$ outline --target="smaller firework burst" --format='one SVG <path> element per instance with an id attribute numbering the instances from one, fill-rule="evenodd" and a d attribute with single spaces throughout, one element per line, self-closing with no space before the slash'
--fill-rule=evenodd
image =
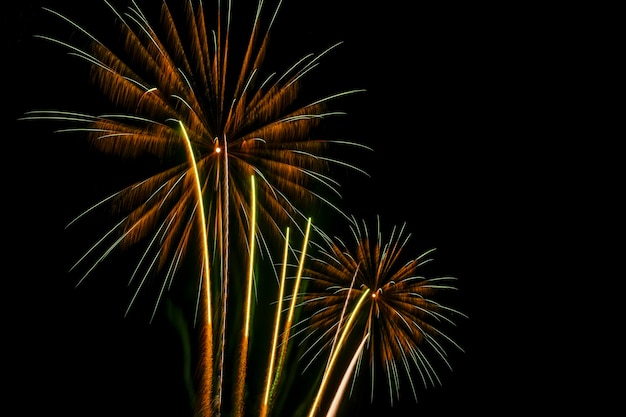
<path id="1" fill-rule="evenodd" d="M 390 403 L 399 398 L 401 381 L 407 381 L 417 402 L 417 385 L 429 386 L 441 384 L 431 357 L 438 358 L 451 368 L 444 345 L 451 345 L 462 351 L 461 347 L 441 329 L 455 323 L 453 319 L 466 315 L 435 300 L 434 296 L 444 291 L 456 289 L 454 277 L 422 277 L 424 265 L 431 261 L 432 249 L 414 258 L 403 258 L 410 236 L 406 231 L 406 225 L 393 228 L 388 239 L 384 239 L 378 219 L 376 236 L 371 236 L 365 222 L 355 222 L 350 226 L 354 240 L 353 245 L 347 245 L 338 239 L 324 238 L 327 247 L 321 248 L 320 255 L 308 261 L 303 279 L 308 280 L 303 300 L 305 318 L 297 324 L 307 331 L 307 349 L 302 358 L 308 357 L 308 365 L 326 356 L 321 353 L 330 348 L 332 357 L 337 350 L 344 350 L 343 358 L 353 357 L 352 352 L 360 352 L 353 381 L 364 363 L 369 367 L 372 387 L 371 396 L 372 402 L 376 375 L 380 371 L 388 388 Z M 329 361 L 324 377 L 340 365 Z M 317 401 L 314 407 L 321 407 Z M 364 348 L 361 343 L 365 338 Z"/>

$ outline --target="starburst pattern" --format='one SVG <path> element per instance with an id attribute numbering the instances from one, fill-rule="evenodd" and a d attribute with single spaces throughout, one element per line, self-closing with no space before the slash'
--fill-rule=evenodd
<path id="1" fill-rule="evenodd" d="M 161 160 L 170 162 L 171 167 L 125 188 L 106 199 L 123 219 L 116 227 L 123 237 L 112 244 L 134 245 L 150 236 L 157 236 L 148 253 L 159 252 L 154 258 L 144 256 L 142 266 L 147 269 L 168 267 L 171 272 L 192 241 L 193 218 L 197 211 L 193 170 L 186 152 L 185 134 L 188 138 L 199 173 L 213 251 L 226 255 L 230 237 L 245 244 L 249 219 L 248 182 L 251 175 L 258 175 L 259 223 L 270 233 L 280 233 L 285 225 L 298 226 L 308 218 L 301 210 L 317 200 L 327 201 L 319 191 L 324 188 L 338 195 L 337 183 L 328 176 L 330 165 L 346 163 L 326 156 L 329 145 L 346 142 L 315 138 L 311 134 L 323 118 L 343 113 L 324 110 L 329 101 L 358 91 L 346 91 L 305 103 L 297 99 L 302 81 L 332 47 L 318 55 L 307 55 L 279 76 L 273 73 L 261 79 L 261 66 L 268 44 L 270 31 L 277 8 L 265 33 L 260 19 L 263 1 L 259 3 L 243 59 L 230 59 L 230 8 L 217 11 L 215 32 L 207 29 L 203 4 L 186 0 L 178 18 L 184 22 L 177 25 L 174 12 L 162 1 L 160 27 L 153 27 L 139 7 L 133 5 L 123 14 L 111 7 L 124 40 L 123 49 L 114 52 L 76 23 L 49 9 L 92 41 L 90 49 L 83 49 L 47 36 L 40 37 L 68 48 L 71 53 L 91 63 L 93 79 L 115 106 L 126 112 L 92 115 L 76 112 L 34 111 L 27 114 L 25 119 L 54 119 L 75 123 L 62 131 L 87 133 L 98 150 L 130 158 L 142 155 L 155 155 Z M 103 239 L 97 247 L 106 247 Z"/>
<path id="2" fill-rule="evenodd" d="M 90 66 L 92 80 L 114 110 L 92 114 L 81 111 L 37 110 L 26 113 L 24 120 L 50 120 L 66 124 L 57 132 L 76 133 L 87 138 L 97 151 L 126 158 L 155 157 L 158 168 L 88 208 L 67 226 L 75 226 L 103 207 L 111 209 L 116 223 L 91 245 L 70 269 L 80 272 L 79 285 L 116 249 L 141 248 L 128 283 L 133 287 L 127 313 L 147 286 L 157 291 L 152 318 L 178 277 L 184 278 L 183 286 L 194 288 L 193 322 L 200 324 L 198 390 L 196 415 L 246 415 L 245 404 L 253 396 L 261 416 L 281 414 L 277 392 L 287 367 L 291 340 L 303 336 L 314 361 L 328 348 L 328 360 L 311 414 L 316 414 L 330 376 L 346 354 L 352 358 L 333 401 L 335 411 L 349 377 L 358 375 L 363 355 L 367 354 L 373 380 L 376 362 L 382 366 L 391 399 L 398 396 L 400 375 L 403 370 L 416 397 L 414 369 L 424 384 L 438 381 L 428 350 L 447 363 L 443 341 L 459 346 L 439 328 L 441 323 L 454 324 L 450 316 L 463 315 L 431 298 L 440 290 L 453 289 L 451 277 L 425 278 L 417 275 L 429 253 L 398 265 L 407 238 L 403 228 L 394 231 L 386 242 L 379 229 L 376 241 L 370 240 L 368 229 L 353 222 L 354 248 L 333 240 L 313 225 L 309 213 L 322 206 L 351 221 L 332 199 L 340 196 L 340 185 L 332 175 L 338 166 L 367 175 L 363 170 L 332 155 L 337 146 L 372 150 L 363 144 L 317 137 L 317 127 L 327 118 L 344 114 L 331 106 L 336 100 L 363 90 L 348 90 L 309 100 L 301 91 L 309 74 L 338 44 L 295 61 L 282 73 L 265 72 L 264 64 L 272 28 L 282 2 L 269 12 L 259 0 L 246 36 L 233 29 L 232 2 L 217 1 L 216 11 L 208 12 L 202 1 L 184 0 L 173 8 L 162 0 L 158 25 L 151 11 L 146 13 L 133 0 L 124 13 L 105 0 L 122 43 L 103 42 L 82 25 L 52 9 L 45 10 L 65 22 L 74 33 L 71 42 L 43 35 L 37 37 L 61 47 Z M 267 282 L 257 282 L 257 253 L 269 259 L 268 265 L 278 287 L 278 301 L 266 375 L 261 393 L 248 393 L 247 371 L 255 292 Z M 289 241 L 289 229 L 299 231 L 304 241 L 295 281 L 285 280 L 289 254 L 296 254 Z M 303 270 L 311 226 L 329 246 Z M 283 238 L 285 243 L 282 265 L 271 258 Z M 309 315 L 305 321 L 292 324 L 303 307 Z M 276 268 L 279 264 L 283 268 L 280 280 Z M 280 307 L 289 300 L 288 310 Z"/>
<path id="3" fill-rule="evenodd" d="M 288 227 L 299 230 L 314 204 L 322 203 L 343 214 L 327 195 L 339 196 L 339 185 L 330 175 L 334 165 L 365 172 L 353 165 L 331 157 L 330 147 L 346 145 L 370 149 L 360 144 L 315 137 L 316 128 L 325 118 L 344 114 L 327 108 L 332 101 L 362 90 L 345 91 L 305 101 L 300 93 L 304 79 L 338 43 L 318 54 L 307 54 L 280 73 L 264 73 L 263 65 L 274 21 L 282 2 L 268 13 L 258 0 L 249 35 L 240 46 L 241 34 L 234 35 L 231 2 L 217 2 L 217 9 L 211 14 L 200 1 L 188 0 L 173 8 L 161 1 L 159 25 L 154 25 L 149 17 L 134 1 L 124 13 L 105 0 L 123 43 L 110 46 L 75 21 L 53 10 L 44 9 L 59 18 L 86 40 L 85 46 L 75 36 L 71 43 L 47 35 L 38 37 L 61 46 L 90 65 L 92 80 L 116 110 L 101 114 L 57 110 L 31 111 L 22 118 L 28 120 L 55 120 L 70 124 L 59 132 L 83 134 L 101 152 L 129 158 L 151 155 L 160 161 L 162 169 L 100 201 L 75 219 L 73 225 L 103 205 L 111 208 L 120 221 L 96 241 L 71 269 L 84 268 L 79 284 L 116 248 L 144 247 L 129 282 L 135 287 L 128 309 L 151 281 L 158 294 L 152 316 L 186 260 L 195 255 L 198 295 L 195 313 L 203 324 L 204 366 L 202 412 L 208 415 L 221 409 L 227 338 L 237 333 L 234 317 L 249 309 L 250 296 L 244 297 L 233 287 L 251 294 L 251 284 L 244 279 L 232 283 L 230 268 L 237 268 L 241 277 L 248 256 L 252 265 L 253 245 L 258 245 L 271 260 L 270 243 Z M 242 414 L 243 383 L 236 383 L 234 404 Z M 249 178 L 256 177 L 256 208 L 252 211 Z M 246 351 L 242 350 L 238 368 L 245 369 Z M 252 224 L 253 214 L 259 218 Z M 209 21 L 215 22 L 211 31 Z M 231 262 L 233 252 L 237 259 Z"/>
<path id="4" fill-rule="evenodd" d="M 351 227 L 354 244 L 345 244 L 339 239 L 325 238 L 326 245 L 320 249 L 320 255 L 308 261 L 304 277 L 309 284 L 302 301 L 307 316 L 297 325 L 305 328 L 308 348 L 303 357 L 309 357 L 309 364 L 326 348 L 332 352 L 341 349 L 345 350 L 367 338 L 363 353 L 368 359 L 360 358 L 357 370 L 365 361 L 370 371 L 373 389 L 377 370 L 383 371 L 391 403 L 399 398 L 401 373 L 405 375 L 417 402 L 417 379 L 425 386 L 440 383 L 432 358 L 433 354 L 449 366 L 445 344 L 461 349 L 442 329 L 444 325 L 454 325 L 453 317 L 466 317 L 462 313 L 437 301 L 435 295 L 442 291 L 453 290 L 455 278 L 447 276 L 426 278 L 420 274 L 429 261 L 432 250 L 408 260 L 404 255 L 410 236 L 406 231 L 406 224 L 399 228 L 394 227 L 388 239 L 383 236 L 379 220 L 375 236 L 371 236 L 365 222 L 354 221 Z M 353 334 L 352 346 L 345 338 L 339 347 L 337 334 Z M 348 313 L 357 315 L 349 321 L 345 319 Z"/>

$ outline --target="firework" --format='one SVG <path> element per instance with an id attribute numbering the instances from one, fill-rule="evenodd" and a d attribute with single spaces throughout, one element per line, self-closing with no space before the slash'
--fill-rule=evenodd
<path id="1" fill-rule="evenodd" d="M 98 150 L 131 158 L 141 155 L 154 155 L 170 164 L 169 168 L 127 187 L 93 206 L 74 221 L 107 202 L 123 218 L 110 236 L 123 236 L 101 252 L 107 254 L 114 246 L 135 244 L 151 236 L 159 235 L 145 254 L 159 252 L 152 264 L 145 255 L 140 266 L 145 270 L 169 268 L 168 277 L 177 269 L 171 261 L 182 256 L 192 242 L 194 219 L 198 212 L 194 167 L 189 162 L 187 147 L 191 147 L 205 204 L 211 251 L 223 254 L 223 268 L 228 268 L 227 255 L 232 237 L 248 251 L 247 230 L 250 217 L 249 180 L 251 175 L 257 176 L 259 224 L 267 234 L 282 235 L 285 225 L 299 229 L 308 216 L 302 211 L 316 201 L 324 201 L 341 213 L 339 208 L 316 191 L 325 188 L 338 196 L 337 184 L 328 176 L 334 163 L 363 172 L 355 166 L 326 156 L 329 145 L 338 144 L 367 148 L 360 144 L 316 138 L 311 134 L 324 118 L 344 113 L 324 110 L 330 101 L 362 90 L 345 91 L 305 103 L 297 99 L 301 84 L 309 72 L 335 45 L 318 55 L 307 55 L 279 76 L 271 72 L 263 79 L 260 70 L 273 21 L 262 31 L 260 1 L 244 55 L 241 66 L 229 71 L 230 9 L 216 13 L 216 31 L 208 32 L 203 4 L 187 1 L 182 11 L 185 19 L 178 25 L 166 2 L 162 3 L 160 28 L 152 26 L 142 11 L 134 4 L 123 14 L 111 7 L 124 43 L 122 50 L 115 53 L 78 24 L 52 10 L 45 9 L 62 19 L 92 41 L 90 49 L 82 49 L 48 36 L 38 36 L 69 49 L 70 53 L 91 63 L 92 78 L 116 107 L 127 112 L 95 115 L 68 111 L 31 111 L 23 119 L 53 119 L 73 124 L 60 131 L 85 133 Z M 88 254 L 106 246 L 104 238 Z M 232 72 L 238 75 L 233 82 L 226 79 Z"/>
<path id="2" fill-rule="evenodd" d="M 307 349 L 302 358 L 311 357 L 309 364 L 327 347 L 333 360 L 339 351 L 349 352 L 354 348 L 361 352 L 354 377 L 365 362 L 370 371 L 372 391 L 372 399 L 376 372 L 382 370 L 391 403 L 399 397 L 401 373 L 405 375 L 417 402 L 417 379 L 425 386 L 439 384 L 440 381 L 431 358 L 436 357 L 450 367 L 444 343 L 462 350 L 460 346 L 441 329 L 446 325 L 454 325 L 453 317 L 466 317 L 462 313 L 437 301 L 434 296 L 442 291 L 453 290 L 455 278 L 446 276 L 427 278 L 420 274 L 432 251 L 428 251 L 414 258 L 403 259 L 409 237 L 404 224 L 401 228 L 393 228 L 388 239 L 383 238 L 379 221 L 376 236 L 371 236 L 366 224 L 354 221 L 351 227 L 354 240 L 353 245 L 346 245 L 341 240 L 325 238 L 327 245 L 321 248 L 319 256 L 308 261 L 304 277 L 308 282 L 307 290 L 303 295 L 303 305 L 307 316 L 297 325 L 306 327 Z M 319 410 L 319 397 L 312 406 L 311 417 Z M 329 362 L 325 372 L 331 372 L 339 365 Z M 368 340 L 364 347 L 355 347 L 364 339 Z M 347 334 L 354 335 L 350 344 L 347 340 Z M 350 320 L 343 320 L 347 313 Z M 335 336 L 341 332 L 341 340 Z"/>
<path id="3" fill-rule="evenodd" d="M 338 43 L 317 54 L 305 55 L 281 74 L 264 72 L 263 63 L 268 48 L 269 36 L 281 3 L 268 13 L 259 0 L 248 36 L 237 50 L 232 27 L 231 2 L 220 3 L 214 12 L 206 11 L 202 2 L 189 0 L 173 8 L 162 2 L 157 26 L 135 2 L 124 12 L 105 1 L 123 43 L 110 46 L 79 23 L 53 10 L 44 9 L 67 24 L 78 35 L 70 42 L 44 35 L 37 37 L 60 46 L 91 66 L 91 79 L 114 107 L 114 111 L 98 114 L 60 110 L 37 110 L 26 113 L 24 120 L 55 120 L 66 124 L 59 132 L 83 134 L 99 152 L 130 158 L 153 155 L 164 168 L 108 196 L 79 215 L 70 225 L 77 223 L 101 207 L 108 206 L 120 220 L 98 239 L 71 268 L 83 270 L 77 284 L 81 284 L 114 249 L 141 246 L 142 253 L 128 282 L 134 287 L 129 310 L 142 290 L 150 285 L 159 289 L 152 316 L 186 260 L 197 266 L 195 315 L 202 318 L 204 360 L 200 406 L 203 414 L 220 413 L 229 336 L 237 331 L 229 328 L 231 317 L 246 315 L 245 340 L 249 332 L 250 302 L 254 284 L 253 263 L 254 246 L 259 246 L 271 261 L 270 243 L 287 227 L 299 230 L 313 204 L 322 203 L 344 214 L 325 194 L 339 195 L 337 182 L 329 175 L 337 164 L 366 174 L 355 166 L 330 156 L 334 144 L 368 148 L 360 144 L 317 138 L 314 132 L 324 118 L 344 114 L 327 108 L 332 101 L 363 90 L 344 91 L 306 101 L 299 95 L 304 79 Z M 250 256 L 248 272 L 240 271 L 242 256 L 231 263 L 232 253 Z M 238 414 L 242 414 L 242 387 L 238 381 L 234 396 Z M 249 178 L 256 178 L 254 209 L 252 208 Z M 245 350 L 239 358 L 244 376 Z M 231 275 L 246 277 L 231 282 Z"/>
<path id="4" fill-rule="evenodd" d="M 375 241 L 369 239 L 368 230 L 353 223 L 354 249 L 330 238 L 311 223 L 310 213 L 326 208 L 353 222 L 332 200 L 340 195 L 338 182 L 333 178 L 334 168 L 342 166 L 368 176 L 361 168 L 332 156 L 336 146 L 372 150 L 362 144 L 316 137 L 318 127 L 327 118 L 344 114 L 331 108 L 336 100 L 364 90 L 349 90 L 310 99 L 300 91 L 311 72 L 339 43 L 294 61 L 283 73 L 266 72 L 264 60 L 281 2 L 269 12 L 259 0 L 245 36 L 235 29 L 231 2 L 217 2 L 216 10 L 208 11 L 200 0 L 182 0 L 175 8 L 161 1 L 159 20 L 133 2 L 124 12 L 104 0 L 122 43 L 104 41 L 79 23 L 51 9 L 44 9 L 73 30 L 71 43 L 44 34 L 37 37 L 61 47 L 90 67 L 91 79 L 114 109 L 93 114 L 78 110 L 37 110 L 26 113 L 23 120 L 50 120 L 64 124 L 59 133 L 82 135 L 98 152 L 130 159 L 149 156 L 158 161 L 158 168 L 94 204 L 68 224 L 74 227 L 105 207 L 111 210 L 114 223 L 79 258 L 70 270 L 78 274 L 78 286 L 116 249 L 137 248 L 139 255 L 128 281 L 132 290 L 127 315 L 142 292 L 152 289 L 157 295 L 151 314 L 151 321 L 174 284 L 194 289 L 191 304 L 194 325 L 199 326 L 198 389 L 195 410 L 198 416 L 250 414 L 250 404 L 258 405 L 259 415 L 284 415 L 276 392 L 295 371 L 288 369 L 292 340 L 300 338 L 311 363 L 322 359 L 318 384 L 311 387 L 311 417 L 322 409 L 327 391 L 336 389 L 328 415 L 335 415 L 350 378 L 357 376 L 366 354 L 373 379 L 375 371 L 382 368 L 392 402 L 399 394 L 400 372 L 404 372 L 417 399 L 413 370 L 425 385 L 439 381 L 428 354 L 432 352 L 447 363 L 442 341 L 460 347 L 439 328 L 460 313 L 430 298 L 440 290 L 453 289 L 453 277 L 425 278 L 416 275 L 430 253 L 398 265 L 407 237 L 402 228 L 385 241 L 379 231 Z M 256 313 L 277 290 L 274 331 L 261 343 L 267 343 L 268 369 L 256 386 L 248 381 Z M 305 268 L 311 228 L 329 245 Z M 298 253 L 290 247 L 290 230 L 298 230 L 304 242 L 296 265 L 289 264 L 288 255 Z M 274 262 L 272 253 L 284 238 L 285 244 L 283 262 Z M 296 270 L 292 280 L 286 279 L 288 265 Z M 332 379 L 340 372 L 342 382 L 336 387 Z M 258 267 L 265 260 L 269 270 Z"/>

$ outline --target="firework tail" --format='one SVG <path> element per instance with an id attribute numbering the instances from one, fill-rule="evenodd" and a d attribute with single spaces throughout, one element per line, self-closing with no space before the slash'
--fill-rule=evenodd
<path id="1" fill-rule="evenodd" d="M 344 327 L 339 341 L 330 354 L 331 358 L 324 372 L 320 386 L 317 394 L 308 416 L 310 417 L 314 417 L 319 407 L 319 402 L 328 382 L 328 379 L 333 368 L 339 352 L 342 350 L 343 344 L 356 317 L 361 306 L 371 290 L 366 289 L 359 299 L 354 309 L 351 313 L 347 322 Z"/>
<path id="2" fill-rule="evenodd" d="M 243 329 L 240 350 L 238 372 L 236 388 L 234 394 L 234 415 L 239 417 L 243 416 L 244 410 L 244 400 L 245 384 L 247 369 L 247 359 L 249 347 L 249 334 L 252 296 L 252 292 L 254 277 L 254 256 L 256 220 L 256 202 L 255 183 L 254 176 L 251 176 L 251 211 L 250 242 L 248 271 L 246 295 L 246 299 L 244 307 L 245 311 L 245 317 L 244 315 L 245 324 Z"/>
<path id="3" fill-rule="evenodd" d="M 336 392 L 326 417 L 336 417 L 339 407 L 341 401 L 345 392 L 350 377 L 354 371 L 357 361 L 363 350 L 366 342 L 369 336 L 368 332 L 363 338 L 352 359 L 346 371 L 343 376 L 339 387 Z"/>
<path id="4" fill-rule="evenodd" d="M 344 304 L 341 314 L 339 323 L 337 327 L 337 331 L 335 333 L 331 347 L 331 353 L 335 348 L 342 324 L 345 317 L 345 313 L 347 309 L 351 293 L 353 289 L 354 283 L 359 270 L 360 264 L 358 264 L 356 269 L 353 275 L 351 283 Z M 327 368 L 330 364 L 331 356 L 329 356 L 326 366 Z"/>
<path id="5" fill-rule="evenodd" d="M 202 244 L 203 262 L 202 271 L 204 295 L 202 299 L 203 321 L 203 328 L 201 354 L 201 374 L 199 407 L 200 415 L 212 415 L 212 395 L 213 357 L 212 322 L 211 299 L 207 229 L 200 182 L 196 161 L 193 155 L 193 151 L 189 137 L 183 124 L 180 120 L 179 122 L 185 141 L 186 149 L 188 158 L 193 169 L 195 179 L 197 198 L 199 207 L 198 216 L 202 238 Z"/>
<path id="6" fill-rule="evenodd" d="M 287 226 L 285 237 L 285 243 L 281 275 L 278 300 L 275 317 L 275 325 L 274 329 L 267 374 L 266 375 L 266 387 L 263 401 L 260 412 L 260 417 L 266 417 L 269 412 L 273 398 L 274 386 L 276 382 L 276 378 L 273 378 L 276 355 L 275 355 L 277 347 L 280 324 L 280 317 L 282 309 L 287 263 L 287 259 L 289 251 L 289 240 L 290 230 Z"/>
<path id="7" fill-rule="evenodd" d="M 279 356 L 278 357 L 278 364 L 274 375 L 267 375 L 272 381 L 268 396 L 268 409 L 273 398 L 273 394 L 281 376 L 283 368 L 283 364 L 287 354 L 289 338 L 296 306 L 303 268 L 306 255 L 306 250 L 308 245 L 311 223 L 311 218 L 309 218 L 307 224 L 297 273 L 293 289 L 291 303 L 288 312 L 288 316 L 284 326 Z M 277 316 L 277 327 L 279 318 Z M 285 251 L 285 260 L 286 262 L 286 253 Z M 265 413 L 270 412 L 267 409 Z M 282 274 L 285 274 L 284 269 Z M 275 351 L 271 353 L 273 355 Z"/>
<path id="8" fill-rule="evenodd" d="M 216 151 L 222 154 L 224 163 L 222 183 L 224 187 L 219 187 L 219 173 L 216 185 L 219 189 L 218 193 L 221 197 L 221 215 L 218 216 L 220 230 L 221 252 L 222 290 L 221 313 L 222 314 L 220 331 L 221 337 L 221 345 L 219 363 L 219 379 L 217 399 L 220 409 L 222 402 L 224 371 L 224 364 L 226 348 L 226 321 L 228 308 L 229 266 L 229 203 L 230 193 L 228 184 L 229 183 L 228 151 L 226 138 L 224 138 L 222 146 L 217 146 Z"/>
<path id="9" fill-rule="evenodd" d="M 292 292 L 292 297 L 287 319 L 285 323 L 283 334 L 279 364 L 279 368 L 277 370 L 277 378 L 280 374 L 282 367 L 282 363 L 286 354 L 293 318 L 296 306 L 296 303 L 300 285 L 304 261 L 306 254 L 306 249 L 309 237 L 311 219 L 309 218 L 306 229 L 302 251 L 295 283 Z"/>

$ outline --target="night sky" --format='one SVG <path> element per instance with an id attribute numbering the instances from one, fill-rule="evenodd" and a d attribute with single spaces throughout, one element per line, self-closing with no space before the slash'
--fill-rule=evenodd
<path id="1" fill-rule="evenodd" d="M 370 145 L 375 152 L 359 154 L 359 163 L 372 177 L 347 176 L 342 208 L 362 219 L 373 220 L 378 214 L 388 226 L 407 223 L 415 252 L 435 247 L 435 270 L 459 278 L 456 307 L 470 317 L 459 320 L 454 339 L 466 350 L 463 354 L 450 349 L 453 371 L 439 369 L 444 386 L 418 390 L 419 402 L 415 405 L 409 390 L 394 408 L 388 408 L 386 392 L 372 406 L 367 399 L 350 399 L 353 412 L 375 411 L 387 416 L 464 415 L 504 415 L 554 395 L 548 383 L 529 369 L 536 359 L 529 352 L 546 339 L 532 323 L 548 298 L 530 284 L 532 269 L 550 254 L 546 240 L 538 237 L 538 221 L 547 221 L 556 234 L 565 229 L 556 207 L 550 204 L 556 194 L 567 195 L 569 186 L 547 174 L 560 146 L 547 146 L 543 135 L 536 135 L 541 121 L 552 120 L 550 103 L 558 87 L 539 99 L 539 69 L 550 67 L 554 58 L 543 49 L 533 52 L 544 19 L 524 20 L 513 11 L 443 3 L 439 5 L 370 5 L 354 0 L 287 1 L 279 15 L 277 32 L 290 35 L 273 41 L 270 46 L 296 56 L 344 41 L 310 79 L 331 90 L 361 88 L 367 92 L 340 102 L 348 115 L 332 126 L 333 135 Z M 75 69 L 63 50 L 31 37 L 36 33 L 55 33 L 57 20 L 39 9 L 44 5 L 78 18 L 82 13 L 68 6 L 72 2 L 28 0 L 3 15 L 5 57 L 11 61 L 3 64 L 6 104 L 3 116 L 11 127 L 9 153 L 5 154 L 6 220 L 11 229 L 7 262 L 5 302 L 12 303 L 5 315 L 10 333 L 9 375 L 19 416 L 45 413 L 56 415 L 190 415 L 183 381 L 184 358 L 180 336 L 164 315 L 149 324 L 145 311 L 123 317 L 130 295 L 121 276 L 130 268 L 105 266 L 118 277 L 96 274 L 77 289 L 69 267 L 86 248 L 83 230 L 65 231 L 64 226 L 82 210 L 123 184 L 130 167 L 111 163 L 92 154 L 82 142 L 51 133 L 50 125 L 16 121 L 25 111 L 42 108 L 79 110 L 96 102 L 99 96 L 88 88 L 86 67 Z M 92 10 L 79 19 L 86 26 L 107 22 Z M 546 358 L 558 353 L 547 348 Z"/>

